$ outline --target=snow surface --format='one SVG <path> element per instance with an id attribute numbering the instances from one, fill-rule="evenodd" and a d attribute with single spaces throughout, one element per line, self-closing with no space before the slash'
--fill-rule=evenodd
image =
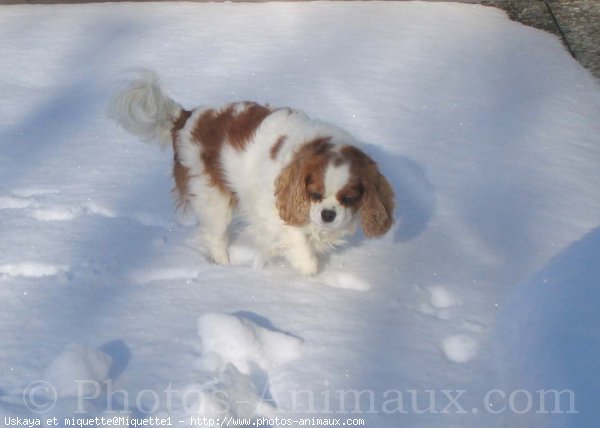
<path id="1" fill-rule="evenodd" d="M 190 425 L 189 416 L 361 417 L 371 427 L 589 427 L 596 421 L 598 366 L 598 233 L 600 212 L 600 86 L 551 35 L 509 21 L 502 11 L 474 5 L 425 2 L 198 4 L 168 3 L 4 6 L 0 8 L 0 294 L 0 416 L 28 417 L 102 415 L 108 410 L 135 417 L 172 416 L 176 425 Z M 170 155 L 138 142 L 106 119 L 106 104 L 123 69 L 140 66 L 155 68 L 172 97 L 188 107 L 246 99 L 293 107 L 343 127 L 360 139 L 394 185 L 398 201 L 398 222 L 390 236 L 370 242 L 357 238 L 326 261 L 325 270 L 313 278 L 300 277 L 284 264 L 272 264 L 262 271 L 251 268 L 254 250 L 243 236 L 235 237 L 231 253 L 235 265 L 225 268 L 208 264 L 192 246 L 193 221 L 172 212 Z M 483 402 L 490 389 L 541 388 L 573 388 L 577 413 L 548 414 L 497 412 L 508 402 Z M 63 394 L 79 376 L 92 382 L 85 394 Z M 460 409 L 441 391 L 455 391 Z M 402 393 L 404 409 L 388 399 Z M 431 400 L 428 391 L 435 392 L 436 406 L 424 412 Z"/>
<path id="2" fill-rule="evenodd" d="M 86 395 L 93 394 L 93 382 L 101 382 L 108 379 L 108 375 L 112 364 L 112 359 L 105 353 L 101 351 L 88 348 L 79 344 L 69 344 L 46 368 L 44 372 L 43 379 L 53 387 L 54 391 L 58 397 L 76 397 L 81 391 Z M 76 381 L 91 381 L 87 383 L 81 383 L 80 389 Z"/>
<path id="3" fill-rule="evenodd" d="M 461 334 L 459 335 L 451 336 L 445 339 L 442 344 L 443 349 L 446 356 L 449 360 L 458 363 L 465 363 L 477 355 L 477 342 L 470 336 Z"/>

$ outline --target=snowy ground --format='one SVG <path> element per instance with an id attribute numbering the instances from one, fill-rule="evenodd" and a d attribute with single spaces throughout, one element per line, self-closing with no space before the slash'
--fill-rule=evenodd
<path id="1" fill-rule="evenodd" d="M 367 427 L 591 427 L 596 420 L 600 341 L 598 333 L 600 188 L 600 86 L 568 55 L 555 37 L 508 20 L 502 11 L 473 5 L 399 2 L 194 4 L 181 3 L 18 6 L 0 7 L 0 425 L 18 422 L 17 416 L 45 419 L 107 415 L 111 409 L 137 418 L 170 417 L 175 425 L 190 425 L 190 416 L 293 418 L 363 418 Z M 330 258 L 321 274 L 307 280 L 280 264 L 257 272 L 250 267 L 253 249 L 240 237 L 231 251 L 236 266 L 225 268 L 209 264 L 190 245 L 193 225 L 173 212 L 169 154 L 138 142 L 105 118 L 106 102 L 122 70 L 135 65 L 156 68 L 170 94 L 187 107 L 247 99 L 298 108 L 343 127 L 361 139 L 396 187 L 399 220 L 394 232 L 379 241 L 356 240 Z M 540 411 L 540 389 L 571 390 L 575 396 L 574 408 L 564 394 Z"/>

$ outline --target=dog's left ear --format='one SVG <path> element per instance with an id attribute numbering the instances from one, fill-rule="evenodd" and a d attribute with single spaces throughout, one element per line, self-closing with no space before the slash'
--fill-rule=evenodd
<path id="1" fill-rule="evenodd" d="M 393 213 L 394 211 L 394 192 L 389 182 L 379 171 L 376 163 L 369 159 L 370 162 L 365 166 L 365 170 L 363 177 L 363 184 L 365 188 L 365 194 L 360 211 L 362 228 L 367 238 L 377 237 L 386 233 L 391 227 L 394 221 Z"/>

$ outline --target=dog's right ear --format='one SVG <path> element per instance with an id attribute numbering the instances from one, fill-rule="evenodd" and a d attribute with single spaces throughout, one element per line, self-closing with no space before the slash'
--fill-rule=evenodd
<path id="1" fill-rule="evenodd" d="M 276 206 L 279 212 L 280 218 L 286 223 L 293 226 L 300 226 L 305 224 L 309 221 L 310 203 L 306 190 L 306 177 L 303 159 L 296 159 L 282 169 L 275 182 L 275 188 Z"/>
<path id="2" fill-rule="evenodd" d="M 322 175 L 329 158 L 329 152 L 333 146 L 330 142 L 331 137 L 318 137 L 300 146 L 290 163 L 284 167 L 276 179 L 275 186 L 276 206 L 283 221 L 291 226 L 302 226 L 310 221 L 310 201 L 307 188 L 311 176 L 317 173 Z"/>

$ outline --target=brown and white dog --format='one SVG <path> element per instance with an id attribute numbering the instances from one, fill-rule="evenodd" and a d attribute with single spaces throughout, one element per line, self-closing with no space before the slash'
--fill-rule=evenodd
<path id="1" fill-rule="evenodd" d="M 121 89 L 114 97 L 111 104 L 111 116 L 129 132 L 145 140 L 172 146 L 174 151 L 173 173 L 179 206 L 190 206 L 200 219 L 200 237 L 209 257 L 219 264 L 228 264 L 228 228 L 235 208 L 241 213 L 264 261 L 275 256 L 285 256 L 294 268 L 307 275 L 316 273 L 318 269 L 317 254 L 322 253 L 343 242 L 344 236 L 354 233 L 358 218 L 366 237 L 377 237 L 388 231 L 393 223 L 394 196 L 392 188 L 373 160 L 355 146 L 355 140 L 344 131 L 336 127 L 308 117 L 302 112 L 287 108 L 275 108 L 250 102 L 230 103 L 219 109 L 201 107 L 188 111 L 163 93 L 154 73 L 147 71 Z"/>

